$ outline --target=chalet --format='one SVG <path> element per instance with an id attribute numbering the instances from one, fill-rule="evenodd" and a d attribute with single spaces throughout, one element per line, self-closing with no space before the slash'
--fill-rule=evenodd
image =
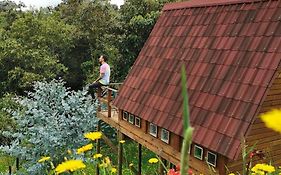
<path id="1" fill-rule="evenodd" d="M 194 172 L 208 174 L 212 166 L 217 174 L 227 174 L 226 166 L 230 171 L 242 171 L 241 143 L 244 137 L 247 146 L 256 145 L 255 149 L 263 152 L 267 160 L 281 166 L 281 135 L 265 127 L 259 118 L 259 114 L 263 113 L 273 108 L 281 108 L 281 71 L 280 67 L 281 55 L 281 0 L 192 0 L 190 1 L 167 4 L 163 8 L 162 13 L 121 88 L 116 99 L 107 101 L 109 106 L 108 111 L 99 111 L 99 117 L 135 141 L 153 151 L 164 159 L 176 164 L 180 162 L 180 151 L 183 133 L 182 104 L 180 77 L 181 66 L 185 64 L 188 88 L 191 123 L 195 129 L 190 152 L 190 165 Z M 253 159 L 257 162 L 261 161 L 259 157 Z M 114 113 L 112 108 L 118 109 Z"/>

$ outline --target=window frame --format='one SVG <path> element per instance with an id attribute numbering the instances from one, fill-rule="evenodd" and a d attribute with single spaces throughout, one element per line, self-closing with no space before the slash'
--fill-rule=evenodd
<path id="1" fill-rule="evenodd" d="M 163 128 L 161 128 L 161 141 L 165 142 L 165 143 L 169 144 L 170 138 L 170 132 L 167 130 Z M 166 133 L 167 131 L 168 139 L 166 140 L 162 137 L 163 135 L 164 130 Z"/>
<path id="2" fill-rule="evenodd" d="M 150 123 L 149 126 L 149 134 L 154 137 L 157 138 L 158 130 L 157 125 L 156 125 L 152 123 Z M 151 128 L 152 126 L 156 128 L 156 132 L 154 133 L 151 132 Z"/>
<path id="3" fill-rule="evenodd" d="M 123 115 L 122 119 L 126 121 L 128 121 L 128 117 L 129 113 L 125 111 L 123 111 Z M 125 116 L 126 114 L 126 118 Z"/>
<path id="4" fill-rule="evenodd" d="M 217 154 L 210 151 L 207 151 L 207 160 L 206 160 L 208 164 L 214 167 L 216 167 L 217 163 Z M 215 163 L 214 164 L 210 162 L 209 161 L 209 154 L 211 154 L 215 156 Z"/>
<path id="5" fill-rule="evenodd" d="M 135 115 L 135 123 L 134 121 L 135 125 L 136 126 L 140 128 L 141 126 L 141 118 L 136 116 Z M 136 121 L 139 120 L 139 124 L 138 125 Z"/>
<path id="6" fill-rule="evenodd" d="M 198 159 L 201 160 L 203 160 L 203 156 L 204 152 L 202 151 L 204 151 L 202 147 L 198 145 L 194 145 L 194 151 L 193 156 Z M 196 155 L 196 149 L 200 149 L 201 151 L 201 156 L 200 157 Z"/>
<path id="7" fill-rule="evenodd" d="M 135 116 L 133 114 L 129 113 L 129 120 L 128 118 L 129 123 L 133 124 L 134 125 L 135 120 Z M 133 119 L 131 122 L 131 115 Z"/>

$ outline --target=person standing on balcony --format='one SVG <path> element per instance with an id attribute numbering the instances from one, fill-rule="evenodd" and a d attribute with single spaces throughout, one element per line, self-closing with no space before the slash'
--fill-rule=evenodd
<path id="1" fill-rule="evenodd" d="M 96 89 L 101 88 L 103 86 L 108 86 L 110 81 L 110 67 L 107 63 L 108 59 L 105 55 L 101 55 L 99 58 L 99 63 L 101 64 L 100 69 L 100 74 L 98 78 L 98 79 L 95 80 L 89 87 L 90 92 L 92 96 L 93 98 L 94 96 L 94 92 L 95 94 Z"/>

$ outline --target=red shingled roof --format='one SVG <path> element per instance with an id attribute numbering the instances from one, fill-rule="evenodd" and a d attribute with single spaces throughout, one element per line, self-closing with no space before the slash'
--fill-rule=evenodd
<path id="1" fill-rule="evenodd" d="M 182 136 L 182 103 L 180 79 L 180 68 L 182 64 L 186 64 L 191 121 L 195 128 L 193 142 L 226 156 L 231 159 L 235 159 L 239 154 L 239 148 L 241 137 L 246 135 L 249 127 L 257 114 L 277 71 L 281 57 L 281 0 L 272 0 L 268 1 L 244 0 L 195 0 L 186 2 L 169 4 L 164 7 L 161 15 L 126 79 L 114 104 L 121 109 L 127 111 L 167 129 Z"/>

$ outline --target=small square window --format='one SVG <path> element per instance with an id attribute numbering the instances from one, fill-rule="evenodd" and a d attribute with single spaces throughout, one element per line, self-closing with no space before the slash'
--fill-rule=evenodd
<path id="1" fill-rule="evenodd" d="M 135 126 L 140 127 L 141 127 L 141 119 L 139 117 L 135 117 Z"/>
<path id="2" fill-rule="evenodd" d="M 157 137 L 157 126 L 151 123 L 150 124 L 150 128 L 149 126 L 150 130 L 150 135 L 155 136 L 153 137 Z"/>
<path id="3" fill-rule="evenodd" d="M 124 110 L 123 115 L 123 120 L 128 121 L 128 112 L 125 112 Z"/>
<path id="4" fill-rule="evenodd" d="M 203 160 L 203 148 L 197 145 L 195 145 L 194 150 L 194 157 L 199 158 L 197 159 Z"/>
<path id="5" fill-rule="evenodd" d="M 209 151 L 207 153 L 207 163 L 215 167 L 216 167 L 217 155 L 216 154 Z"/>
<path id="6" fill-rule="evenodd" d="M 135 118 L 136 117 L 132 114 L 129 114 L 129 123 L 134 124 Z"/>
<path id="7" fill-rule="evenodd" d="M 169 143 L 169 131 L 165 129 L 162 128 L 161 133 L 161 140 L 166 143 Z"/>

